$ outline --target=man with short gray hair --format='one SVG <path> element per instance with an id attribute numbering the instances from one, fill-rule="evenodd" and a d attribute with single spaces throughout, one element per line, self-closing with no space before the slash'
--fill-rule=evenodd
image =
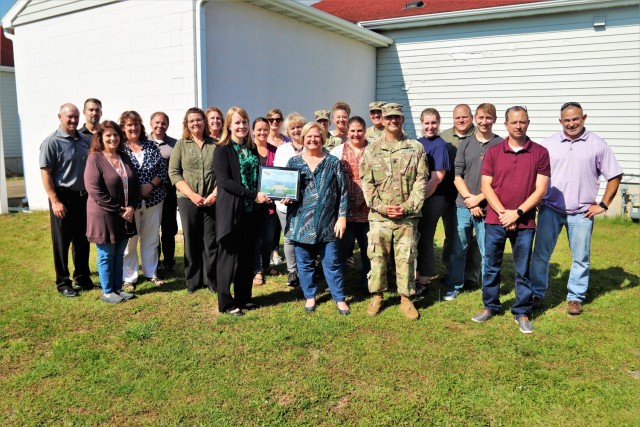
<path id="1" fill-rule="evenodd" d="M 95 286 L 91 279 L 88 265 L 90 246 L 86 236 L 86 212 L 87 194 L 84 183 L 84 172 L 90 145 L 89 138 L 78 131 L 79 111 L 75 105 L 68 103 L 61 106 L 58 115 L 60 127 L 41 143 L 39 160 L 43 184 L 49 199 L 51 231 L 57 291 L 64 297 L 77 297 L 80 290 L 94 290 Z M 73 287 L 68 266 L 69 246 L 72 246 L 72 252 L 74 268 L 73 279 L 78 285 Z"/>

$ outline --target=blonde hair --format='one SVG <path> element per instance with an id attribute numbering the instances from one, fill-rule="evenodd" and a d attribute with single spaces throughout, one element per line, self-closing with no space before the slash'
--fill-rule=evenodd
<path id="1" fill-rule="evenodd" d="M 301 141 L 304 141 L 304 138 L 308 132 L 315 128 L 319 131 L 322 140 L 322 144 L 323 148 L 326 143 L 326 136 L 324 130 L 320 124 L 317 122 L 314 121 L 307 123 L 303 128 L 301 132 Z"/>
<path id="2" fill-rule="evenodd" d="M 287 115 L 287 116 L 284 123 L 285 123 L 285 133 L 287 136 L 291 136 L 289 133 L 289 127 L 293 124 L 301 124 L 304 126 L 306 122 L 305 118 L 303 116 L 296 112 L 292 112 Z"/>
<path id="3" fill-rule="evenodd" d="M 220 140 L 218 144 L 221 145 L 228 145 L 231 140 L 231 136 L 230 127 L 232 118 L 235 113 L 239 114 L 247 123 L 247 128 L 249 128 L 250 124 L 248 113 L 243 108 L 236 106 L 229 108 L 226 114 L 225 118 L 222 132 Z M 253 149 L 257 148 L 251 136 L 251 132 L 250 129 L 244 139 L 245 144 L 248 148 Z"/>

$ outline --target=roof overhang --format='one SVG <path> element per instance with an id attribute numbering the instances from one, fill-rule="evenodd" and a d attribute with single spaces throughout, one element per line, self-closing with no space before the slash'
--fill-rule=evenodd
<path id="1" fill-rule="evenodd" d="M 374 47 L 386 47 L 393 44 L 393 40 L 387 37 L 369 30 L 347 21 L 314 8 L 305 5 L 293 0 L 242 0 L 245 2 L 311 25 L 319 27 Z"/>
<path id="2" fill-rule="evenodd" d="M 542 2 L 457 11 L 432 14 L 364 21 L 359 22 L 358 25 L 371 30 L 386 30 L 405 29 L 417 27 L 431 26 L 470 22 L 483 20 L 515 18 L 528 16 L 598 9 L 627 6 L 640 5 L 640 0 L 551 0 Z"/>
<path id="3" fill-rule="evenodd" d="M 94 0 L 46 2 L 46 1 L 31 4 L 33 0 L 18 0 L 2 19 L 2 27 L 7 30 L 12 30 L 17 26 L 28 23 L 38 21 L 65 14 L 102 6 L 106 4 L 116 2 L 122 0 Z"/>
<path id="4" fill-rule="evenodd" d="M 389 38 L 342 19 L 293 0 L 242 0 L 242 1 L 311 25 L 325 29 L 374 47 L 386 47 L 393 44 L 393 40 Z M 2 19 L 2 25 L 5 30 L 10 30 L 23 23 L 21 19 L 21 14 L 32 0 L 18 0 Z M 94 7 L 121 0 L 84 0 L 80 3 L 71 3 L 82 5 L 83 9 Z M 49 13 L 43 6 L 43 10 L 38 10 L 29 20 L 46 19 L 56 15 Z M 205 2 L 209 0 L 201 0 Z"/>
<path id="5" fill-rule="evenodd" d="M 29 0 L 17 0 L 14 4 L 9 10 L 2 18 L 2 26 L 4 31 L 11 30 L 14 28 L 13 21 L 18 14 L 25 8 Z"/>

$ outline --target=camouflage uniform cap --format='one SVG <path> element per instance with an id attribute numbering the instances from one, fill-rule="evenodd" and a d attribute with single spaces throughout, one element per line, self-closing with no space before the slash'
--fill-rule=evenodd
<path id="1" fill-rule="evenodd" d="M 328 110 L 318 110 L 314 112 L 315 118 L 316 121 L 321 120 L 330 120 L 330 111 Z"/>
<path id="2" fill-rule="evenodd" d="M 403 107 L 401 104 L 393 103 L 387 103 L 383 105 L 382 110 L 382 116 L 384 117 L 397 115 L 398 116 L 402 116 L 404 117 L 403 111 Z"/>
<path id="3" fill-rule="evenodd" d="M 383 101 L 374 101 L 369 104 L 369 111 L 379 110 L 383 109 L 381 108 L 387 103 Z"/>

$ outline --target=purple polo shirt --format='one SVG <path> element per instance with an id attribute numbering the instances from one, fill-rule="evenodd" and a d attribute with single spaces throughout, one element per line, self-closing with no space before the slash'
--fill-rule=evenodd
<path id="1" fill-rule="evenodd" d="M 606 141 L 585 129 L 580 137 L 572 141 L 562 131 L 542 141 L 542 145 L 548 149 L 551 162 L 551 176 L 547 193 L 544 199 L 545 205 L 561 213 L 574 214 L 585 212 L 591 205 L 595 204 L 600 184 L 600 175 L 607 181 L 622 174 L 622 169 Z"/>
<path id="2" fill-rule="evenodd" d="M 550 176 L 550 166 L 548 150 L 540 145 L 528 139 L 525 145 L 520 151 L 516 152 L 508 145 L 508 137 L 500 144 L 495 145 L 487 149 L 481 171 L 481 175 L 493 177 L 492 187 L 505 209 L 512 210 L 516 209 L 535 191 L 535 187 L 537 175 Z M 535 209 L 531 209 L 518 220 L 518 228 L 535 228 Z M 489 204 L 485 224 L 500 224 L 498 215 Z"/>

